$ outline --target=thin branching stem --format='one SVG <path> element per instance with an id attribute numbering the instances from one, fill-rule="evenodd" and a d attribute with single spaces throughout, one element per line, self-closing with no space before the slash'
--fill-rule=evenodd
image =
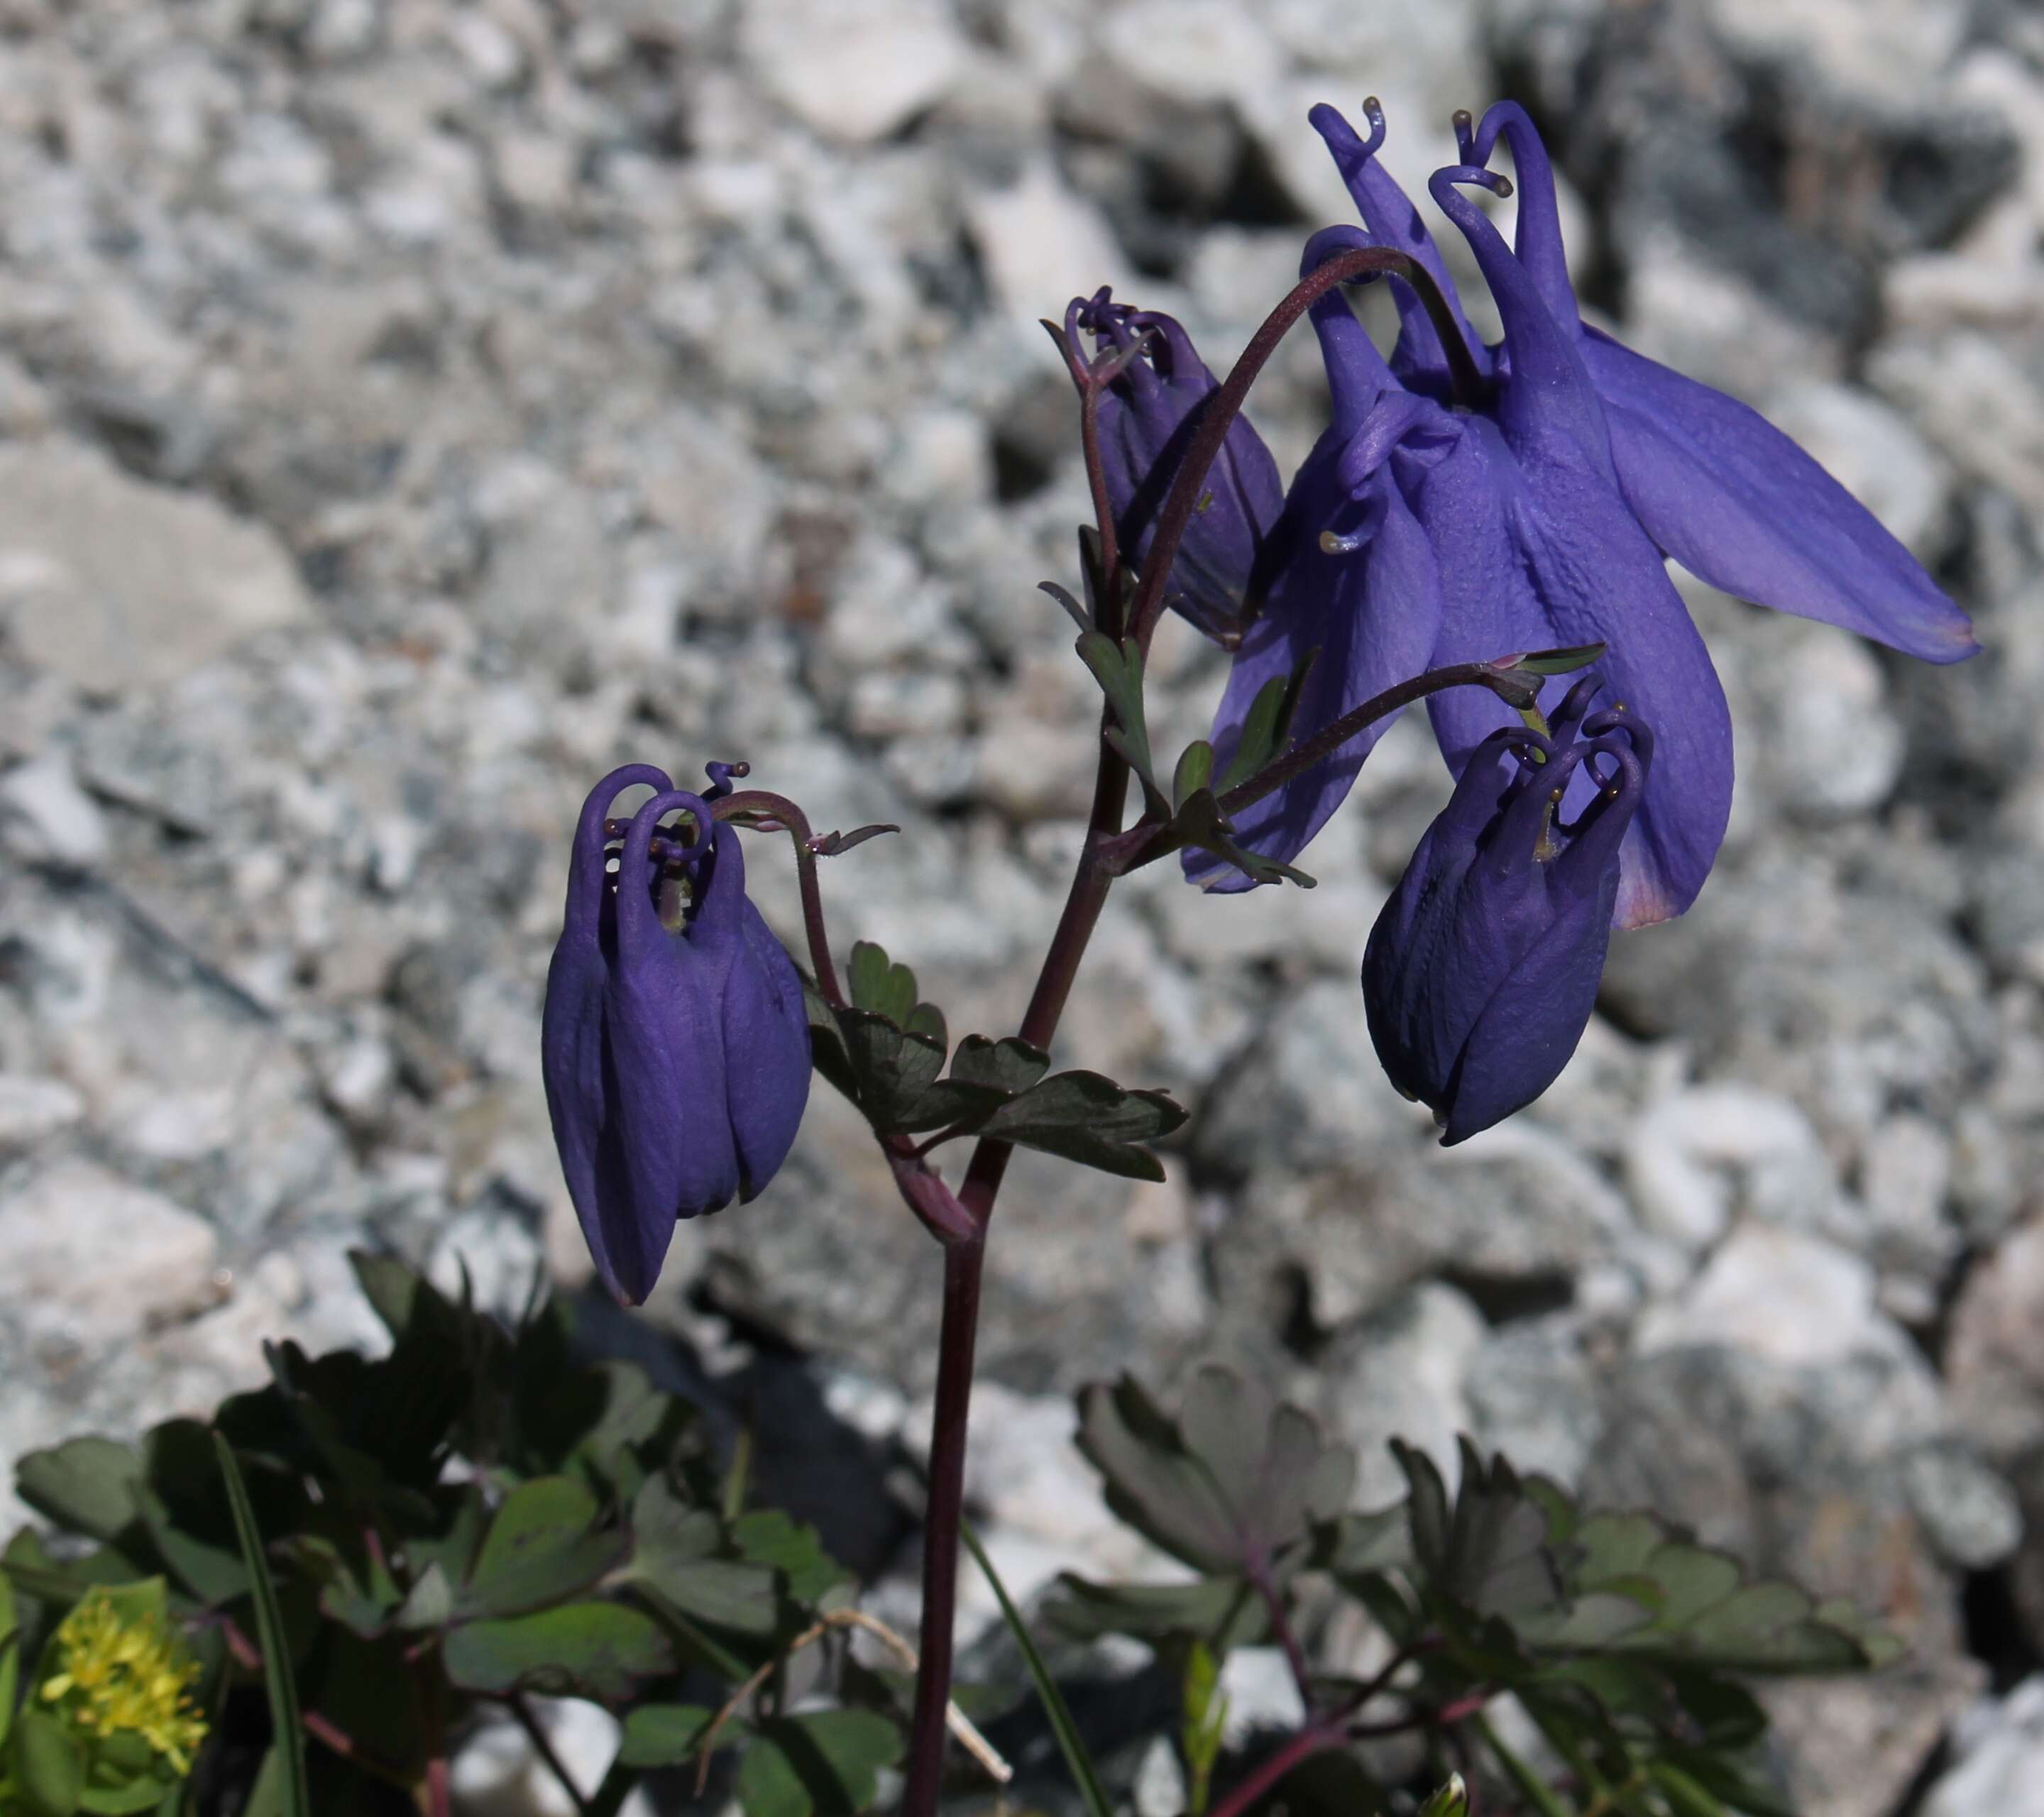
<path id="1" fill-rule="evenodd" d="M 1468 401 L 1481 395 L 1485 386 L 1450 309 L 1427 270 L 1409 255 L 1390 248 L 1372 247 L 1346 252 L 1327 260 L 1300 282 L 1263 322 L 1219 390 L 1208 400 L 1160 514 L 1128 620 L 1128 628 L 1146 652 L 1163 609 L 1170 567 L 1199 503 L 1209 471 L 1254 381 L 1289 328 L 1319 298 L 1340 285 L 1377 275 L 1394 275 L 1412 286 L 1431 317 L 1447 355 L 1457 396 Z"/>
<path id="2" fill-rule="evenodd" d="M 793 838 L 805 934 L 813 973 L 819 991 L 834 1008 L 845 1006 L 830 950 L 822 901 L 814 837 L 806 816 L 797 805 L 782 796 L 765 790 L 746 789 L 717 800 L 713 807 L 717 819 L 728 819 L 743 814 L 768 816 Z"/>

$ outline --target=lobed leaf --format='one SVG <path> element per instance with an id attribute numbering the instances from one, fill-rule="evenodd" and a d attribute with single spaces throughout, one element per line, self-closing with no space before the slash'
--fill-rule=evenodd
<path id="1" fill-rule="evenodd" d="M 1281 1554 L 1308 1538 L 1312 1529 L 1342 1514 L 1354 1484 L 1355 1458 L 1346 1446 L 1325 1445 L 1316 1422 L 1298 1408 L 1279 1405 L 1266 1389 L 1224 1368 L 1208 1365 L 1194 1374 L 1178 1420 L 1170 1419 L 1126 1376 L 1114 1388 L 1090 1387 L 1079 1396 L 1079 1447 L 1104 1476 L 1108 1501 L 1118 1516 L 1200 1571 L 1253 1576 L 1271 1570 Z"/>
<path id="2" fill-rule="evenodd" d="M 771 1719 L 752 1728 L 737 1777 L 736 1793 L 747 1817 L 853 1817 L 868 1808 L 878 1794 L 879 1772 L 901 1757 L 901 1737 L 893 1722 L 876 1712 L 860 1710 L 831 1710 Z"/>
<path id="3" fill-rule="evenodd" d="M 657 1624 L 643 1612 L 615 1603 L 587 1601 L 570 1604 L 510 1619 L 475 1622 L 453 1628 L 445 1637 L 442 1654 L 449 1681 L 463 1689 L 500 1696 L 521 1690 L 617 1702 L 630 1698 L 640 1681 L 664 1675 L 674 1669 L 670 1644 Z"/>
<path id="4" fill-rule="evenodd" d="M 587 1588 L 621 1561 L 631 1548 L 630 1536 L 618 1530 L 598 1531 L 601 1508 L 586 1484 L 568 1476 L 534 1478 L 517 1486 L 505 1499 L 493 1519 L 467 1581 L 454 1599 L 455 1618 L 516 1615 L 562 1600 Z"/>

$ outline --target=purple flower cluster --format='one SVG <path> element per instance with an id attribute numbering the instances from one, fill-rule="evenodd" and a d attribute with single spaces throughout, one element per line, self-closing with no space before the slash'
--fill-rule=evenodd
<path id="1" fill-rule="evenodd" d="M 1446 689 L 1429 698 L 1434 730 L 1458 789 L 1419 851 L 1364 971 L 1379 1048 L 1393 1076 L 1443 1113 L 1453 1140 L 1514 1109 L 1550 1081 L 1586 1023 L 1608 925 L 1635 928 L 1682 913 L 1696 897 L 1726 831 L 1734 774 L 1729 710 L 1708 655 L 1663 565 L 1666 555 L 1725 591 L 1849 629 L 1929 661 L 1955 662 L 1975 651 L 1969 621 L 1900 544 L 1819 465 L 1750 408 L 1639 355 L 1581 321 L 1564 258 L 1551 170 L 1537 132 L 1516 102 L 1457 120 L 1460 163 L 1434 173 L 1428 191 L 1475 255 L 1504 329 L 1495 346 L 1476 337 L 1419 212 L 1377 161 L 1385 125 L 1373 101 L 1367 139 L 1324 105 L 1312 113 L 1365 223 L 1325 229 L 1307 243 L 1303 273 L 1359 247 L 1395 249 L 1431 274 L 1454 331 L 1448 340 L 1412 285 L 1392 277 L 1400 328 L 1387 359 L 1335 288 L 1312 306 L 1332 397 L 1332 421 L 1278 501 L 1262 438 L 1238 417 L 1166 587 L 1169 602 L 1235 656 L 1212 739 L 1225 766 L 1260 692 L 1312 659 L 1291 731 L 1303 743 L 1361 702 L 1420 672 L 1527 650 L 1604 643 L 1600 673 L 1634 733 L 1651 727 L 1654 757 L 1577 759 L 1560 747 L 1531 772 L 1511 709 L 1481 688 Z M 1147 352 L 1124 364 L 1100 412 L 1111 500 L 1125 544 L 1137 548 L 1214 382 L 1178 323 L 1116 305 L 1105 294 L 1073 303 L 1066 325 L 1125 354 L 1131 336 L 1150 330 Z M 1235 816 L 1238 845 L 1278 863 L 1295 859 L 1343 801 L 1385 719 Z M 1555 816 L 1585 829 L 1547 857 L 1509 804 L 1549 763 L 1567 784 Z M 1473 1084 L 1481 1047 L 1506 1037 L 1560 1058 L 1523 1062 L 1531 1092 Z M 1514 246 L 1462 191 L 1513 187 L 1486 166 L 1501 139 L 1512 155 L 1520 201 Z M 1503 1002 L 1484 1009 L 1479 987 L 1523 991 L 1523 962 L 1546 981 L 1539 1031 Z M 1207 889 L 1241 890 L 1252 880 L 1215 853 L 1188 850 L 1185 874 Z M 1549 884 L 1507 881 L 1477 852 L 1531 850 Z M 1565 928 L 1581 951 L 1564 965 L 1556 947 Z M 1524 926 L 1546 912 L 1554 931 L 1534 942 Z M 1517 763 L 1521 773 L 1500 797 L 1494 772 Z M 1591 932 L 1590 901 L 1607 901 L 1607 927 Z M 1586 853 L 1610 875 L 1592 888 Z"/>

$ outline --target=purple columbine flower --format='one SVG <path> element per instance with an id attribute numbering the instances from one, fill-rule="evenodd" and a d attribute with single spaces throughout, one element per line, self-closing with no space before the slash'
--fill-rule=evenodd
<path id="1" fill-rule="evenodd" d="M 735 829 L 715 822 L 704 797 L 674 789 L 665 771 L 636 763 L 608 774 L 585 801 L 573 845 L 563 929 L 550 966 L 542 1025 L 542 1066 L 550 1116 L 567 1181 L 600 1278 L 620 1304 L 640 1304 L 655 1283 L 677 1221 L 756 1197 L 786 1158 L 807 1101 L 810 1043 L 799 973 L 746 896 L 743 852 Z M 608 818 L 610 803 L 623 789 L 643 783 L 655 789 L 621 830 Z M 659 823 L 678 809 L 691 815 L 694 830 L 686 841 Z"/>
<path id="2" fill-rule="evenodd" d="M 1894 538 L 1811 459 L 1746 406 L 1634 354 L 1581 322 L 1563 260 L 1551 175 L 1536 133 L 1516 103 L 1495 106 L 1479 127 L 1458 121 L 1463 163 L 1435 173 L 1430 193 L 1470 244 L 1500 313 L 1504 339 L 1487 348 L 1471 333 L 1438 253 L 1412 204 L 1376 162 L 1384 121 L 1373 102 L 1366 141 L 1330 107 L 1312 113 L 1369 226 L 1324 229 L 1308 243 L 1304 270 L 1357 245 L 1404 250 L 1435 276 L 1462 341 L 1447 347 L 1409 287 L 1393 279 L 1401 330 L 1388 361 L 1335 293 L 1312 310 L 1333 395 L 1333 424 L 1293 479 L 1281 536 L 1288 560 L 1269 584 L 1264 616 L 1243 637 L 1213 734 L 1224 764 L 1249 705 L 1265 683 L 1319 651 L 1293 724 L 1307 737 L 1357 703 L 1420 670 L 1528 649 L 1604 642 L 1611 685 L 1661 736 L 1653 779 L 1627 831 L 1615 912 L 1619 926 L 1642 926 L 1684 912 L 1715 859 L 1729 812 L 1732 770 L 1729 713 L 1712 663 L 1662 563 L 1671 553 L 1707 581 L 1757 601 L 1836 624 L 1931 661 L 1955 661 L 1974 651 L 1969 621 Z M 1382 721 L 1330 760 L 1254 805 L 1235 824 L 1241 844 L 1280 862 L 1296 857 L 1344 797 Z M 1482 690 L 1455 689 L 1432 696 L 1429 707 L 1445 756 L 1458 775 L 1509 711 Z M 1508 186 L 1482 165 L 1501 136 L 1514 152 L 1522 191 L 1516 252 L 1457 186 Z M 1209 889 L 1241 889 L 1250 880 L 1207 853 L 1187 853 L 1187 875 Z"/>
<path id="3" fill-rule="evenodd" d="M 1593 676 L 1575 682 L 1558 710 L 1550 737 L 1520 726 L 1490 733 L 1466 761 L 1448 805 L 1428 828 L 1369 936 L 1361 974 L 1372 1041 L 1394 1085 L 1433 1108 L 1447 1146 L 1486 1129 L 1538 1097 L 1556 1078 L 1577 1047 L 1593 1010 L 1612 927 L 1623 838 L 1643 800 L 1654 761 L 1652 732 L 1625 706 L 1590 711 L 1602 682 Z"/>
<path id="4" fill-rule="evenodd" d="M 1097 417 L 1101 455 L 1122 555 L 1138 563 L 1147 555 L 1156 523 L 1181 459 L 1218 384 L 1180 324 L 1170 316 L 1114 303 L 1105 288 L 1091 298 L 1074 298 L 1065 316 L 1067 345 L 1078 351 L 1084 333 L 1093 335 L 1097 351 L 1120 351 L 1125 361 L 1101 398 Z M 1274 459 L 1246 417 L 1238 416 L 1228 429 L 1173 564 L 1166 596 L 1169 603 L 1208 636 L 1231 649 L 1262 609 L 1264 594 L 1282 559 L 1274 538 L 1284 502 L 1284 486 Z"/>

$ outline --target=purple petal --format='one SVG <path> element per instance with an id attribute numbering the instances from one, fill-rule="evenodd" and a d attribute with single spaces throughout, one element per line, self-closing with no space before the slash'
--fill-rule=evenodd
<path id="1" fill-rule="evenodd" d="M 1610 483 L 1558 440 L 1538 462 L 1517 462 L 1493 425 L 1476 417 L 1450 455 L 1421 475 L 1412 502 L 1442 559 L 1443 629 L 1429 666 L 1489 659 L 1509 651 L 1603 641 L 1610 647 L 1596 666 L 1608 682 L 1606 701 L 1624 705 L 1654 729 L 1656 752 L 1638 814 L 1624 836 L 1617 925 L 1643 926 L 1681 914 L 1695 898 L 1715 858 L 1729 814 L 1732 768 L 1729 710 L 1707 652 L 1654 549 Z M 1431 696 L 1429 709 L 1444 754 L 1457 774 L 1485 736 L 1517 718 L 1485 690 L 1462 687 Z"/>
<path id="2" fill-rule="evenodd" d="M 1572 330 L 1579 322 L 1579 310 L 1567 267 L 1551 165 L 1536 129 L 1522 105 L 1507 100 L 1492 106 L 1463 146 L 1464 163 L 1485 167 L 1499 136 L 1505 138 L 1515 165 L 1514 185 L 1519 203 L 1513 249 L 1532 284 L 1558 325 Z"/>
<path id="3" fill-rule="evenodd" d="M 1700 578 L 1728 593 L 1857 632 L 1911 655 L 1939 663 L 1960 660 L 1978 650 L 1969 621 L 1897 540 L 1812 459 L 1748 406 L 1628 350 L 1597 332 L 1586 329 L 1581 344 L 1589 374 L 1605 402 L 1613 458 L 1625 499 L 1654 542 Z"/>
<path id="4" fill-rule="evenodd" d="M 720 1208 L 738 1191 L 738 1165 L 728 1121 L 719 993 L 714 965 L 663 924 L 646 889 L 632 882 L 647 875 L 651 832 L 660 814 L 678 806 L 694 808 L 706 824 L 709 812 L 698 796 L 663 790 L 636 812 L 620 856 L 617 908 L 617 942 L 606 1020 L 611 1114 L 605 1122 L 609 1166 L 599 1170 L 599 1213 L 619 1285 L 635 1304 L 651 1290 L 678 1219 Z"/>
<path id="5" fill-rule="evenodd" d="M 689 942 L 722 978 L 720 1020 L 725 1072 L 726 1112 L 739 1169 L 740 1197 L 747 1202 L 756 1197 L 778 1170 L 793 1144 L 806 1105 L 811 1075 L 810 1037 L 799 973 L 745 893 L 744 862 L 740 836 L 733 828 L 720 825 Z"/>
<path id="6" fill-rule="evenodd" d="M 1377 159 L 1385 135 L 1384 117 L 1373 101 L 1365 104 L 1372 130 L 1369 140 L 1362 139 L 1338 109 L 1323 103 L 1309 110 L 1308 121 L 1324 140 L 1374 243 L 1407 252 L 1427 270 L 1441 291 L 1467 345 L 1481 367 L 1488 368 L 1489 357 L 1463 313 L 1454 282 L 1415 206 Z M 1392 282 L 1400 320 L 1400 332 L 1393 358 L 1393 366 L 1408 382 L 1424 377 L 1429 390 L 1445 390 L 1450 379 L 1445 352 L 1429 314 L 1411 286 L 1396 279 Z"/>
<path id="7" fill-rule="evenodd" d="M 610 1101 L 603 1012 L 614 932 L 609 923 L 604 824 L 616 797 L 628 787 L 647 785 L 662 791 L 672 786 L 668 774 L 650 765 L 632 763 L 614 770 L 594 786 L 582 805 L 572 847 L 563 931 L 549 965 L 541 1027 L 542 1074 L 551 1121 L 564 1175 L 600 1277 L 614 1293 L 620 1290 L 600 1207 L 605 1197 L 599 1190 L 600 1156 Z"/>
<path id="8" fill-rule="evenodd" d="M 1357 431 L 1383 394 L 1400 390 L 1400 383 L 1356 316 L 1343 290 L 1339 286 L 1311 305 L 1309 313 L 1320 345 L 1330 389 L 1332 424 L 1337 435 L 1349 436 Z M 1308 276 L 1334 255 L 1374 246 L 1373 237 L 1354 227 L 1343 226 L 1321 229 L 1309 238 L 1301 262 L 1301 278 Z"/>
<path id="9" fill-rule="evenodd" d="M 1169 316 L 1113 304 L 1105 291 L 1092 299 L 1075 299 L 1067 313 L 1068 332 L 1087 332 L 1124 352 L 1143 338 L 1143 349 L 1107 386 L 1100 400 L 1097 420 L 1108 493 L 1125 557 L 1138 563 L 1147 559 L 1158 518 L 1193 436 L 1220 386 L 1181 325 Z M 1201 507 L 1189 522 L 1173 561 L 1168 597 L 1170 605 L 1211 638 L 1232 643 L 1245 617 L 1254 613 L 1279 552 L 1268 544 L 1283 507 L 1284 487 L 1274 459 L 1246 414 L 1235 416 L 1206 475 Z"/>
<path id="10" fill-rule="evenodd" d="M 1437 170 L 1428 186 L 1435 202 L 1462 232 L 1485 275 L 1503 323 L 1509 371 L 1500 375 L 1493 409 L 1506 440 L 1521 455 L 1539 456 L 1559 436 L 1569 438 L 1589 463 L 1609 471 L 1609 437 L 1600 401 L 1583 363 L 1574 327 L 1557 320 L 1531 275 L 1488 217 L 1455 186 L 1496 181 L 1474 164 Z"/>
<path id="11" fill-rule="evenodd" d="M 1440 583 L 1433 549 L 1384 468 L 1370 479 L 1367 497 L 1358 505 L 1338 482 L 1340 445 L 1331 434 L 1301 469 L 1290 508 L 1298 513 L 1300 546 L 1275 589 L 1270 605 L 1239 650 L 1216 721 L 1216 767 L 1224 767 L 1238 741 L 1241 722 L 1265 682 L 1291 671 L 1310 650 L 1319 650 L 1293 720 L 1292 740 L 1302 743 L 1358 704 L 1424 669 L 1440 623 Z M 1390 722 L 1388 718 L 1364 729 L 1333 756 L 1234 816 L 1239 843 L 1280 863 L 1297 857 L 1344 799 L 1367 753 Z M 1183 864 L 1189 880 L 1228 893 L 1252 887 L 1242 872 L 1204 852 L 1187 851 Z M 1359 540 L 1353 549 L 1330 554 L 1318 542 L 1323 528 Z"/>
<path id="12" fill-rule="evenodd" d="M 1499 985 L 1469 1033 L 1454 1078 L 1441 1140 L 1450 1147 L 1500 1121 L 1541 1096 L 1571 1058 L 1593 1011 L 1612 930 L 1616 874 L 1607 869 L 1596 891 L 1557 901 L 1555 917 Z"/>

